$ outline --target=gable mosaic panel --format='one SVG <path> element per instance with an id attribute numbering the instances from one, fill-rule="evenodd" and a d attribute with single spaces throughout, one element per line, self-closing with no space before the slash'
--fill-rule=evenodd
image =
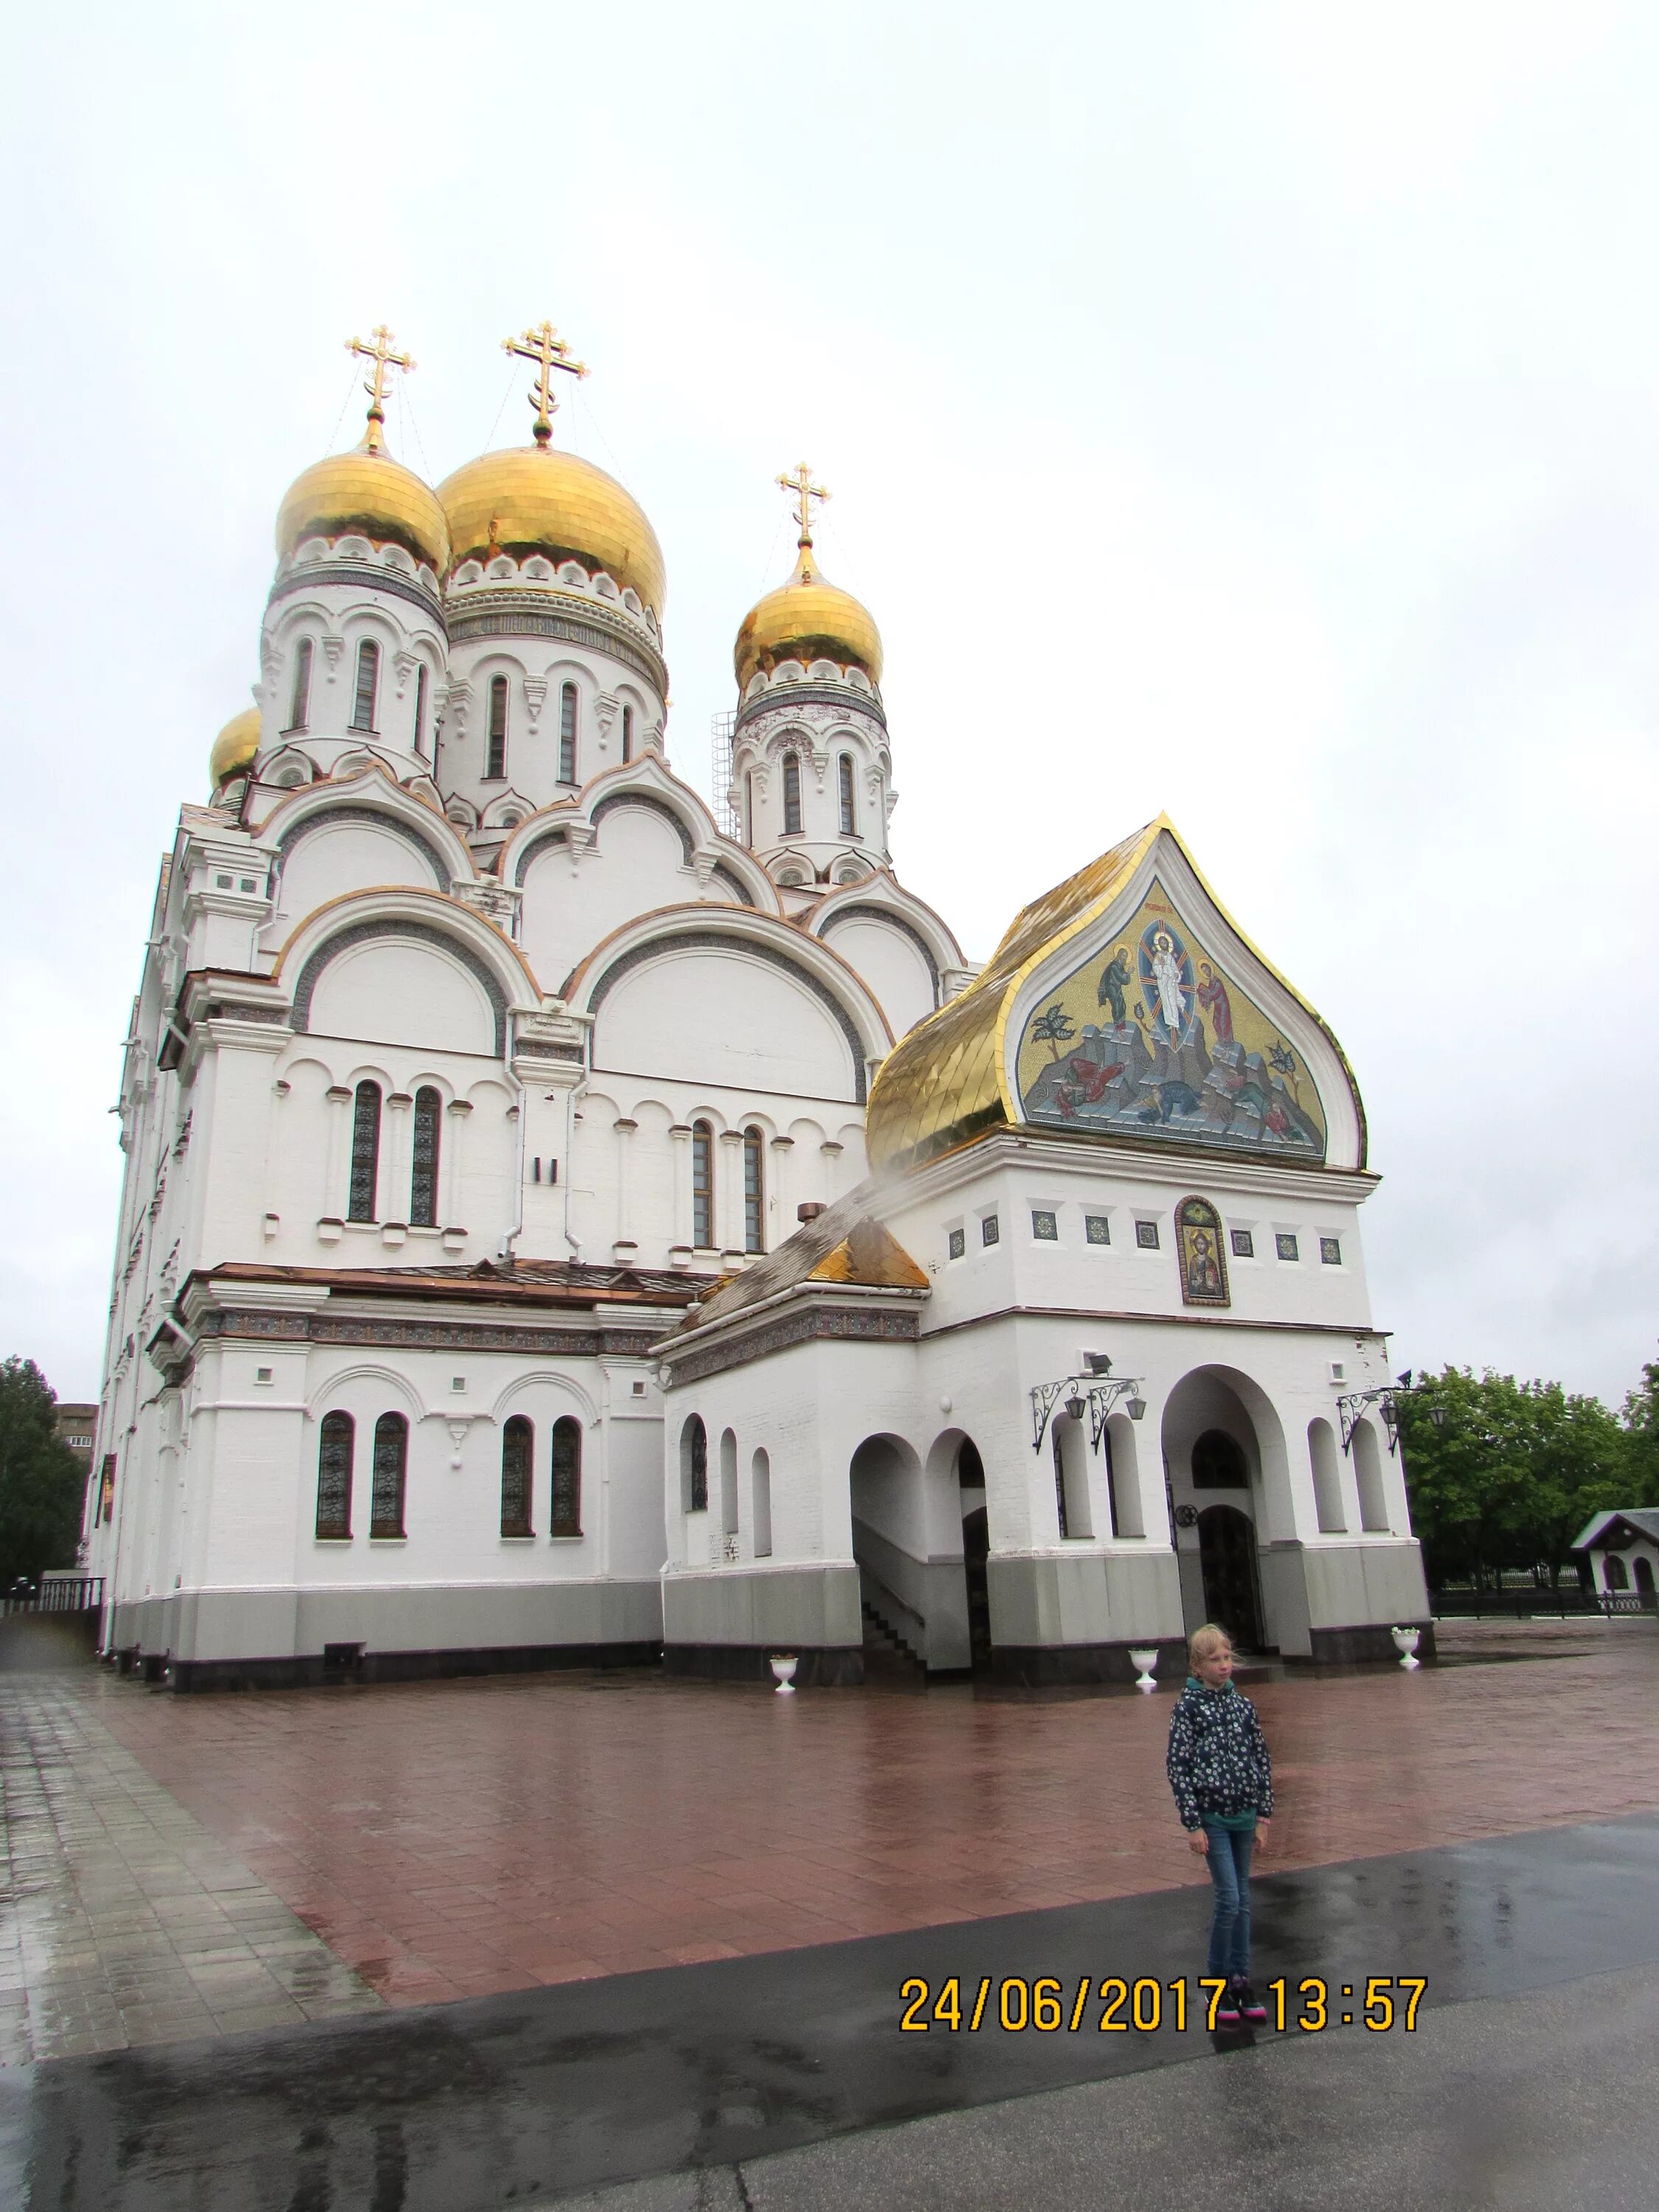
<path id="1" fill-rule="evenodd" d="M 1014 1066 L 1021 1118 L 1030 1124 L 1322 1161 L 1328 1139 L 1324 1111 L 1310 1073 L 1288 1038 L 1187 928 L 1155 878 L 1134 918 L 1032 1010 L 1020 1039 Z"/>

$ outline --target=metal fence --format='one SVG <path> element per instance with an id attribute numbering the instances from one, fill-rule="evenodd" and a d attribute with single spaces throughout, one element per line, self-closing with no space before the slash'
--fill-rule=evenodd
<path id="1" fill-rule="evenodd" d="M 1435 1619 L 1531 1618 L 1540 1617 L 1560 1619 L 1653 1614 L 1656 1610 L 1655 1595 L 1645 1593 L 1605 1593 L 1570 1587 L 1553 1591 L 1538 1589 L 1487 1591 L 1447 1589 L 1430 1592 L 1431 1612 Z"/>
<path id="2" fill-rule="evenodd" d="M 0 1616 L 51 1613 L 81 1613 L 101 1610 L 105 1580 L 100 1577 L 42 1577 L 38 1585 L 19 1581 L 0 1600 Z"/>

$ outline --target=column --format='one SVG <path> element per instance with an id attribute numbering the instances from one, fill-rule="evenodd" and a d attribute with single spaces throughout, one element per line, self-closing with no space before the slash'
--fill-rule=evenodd
<path id="1" fill-rule="evenodd" d="M 329 1111 L 327 1130 L 325 1176 L 319 1230 L 326 1224 L 332 1233 L 327 1240 L 337 1243 L 347 1207 L 346 1193 L 350 1119 L 354 1094 L 348 1086 L 332 1085 L 325 1092 Z"/>
<path id="2" fill-rule="evenodd" d="M 447 1247 L 452 1238 L 460 1240 L 465 1237 L 463 1211 L 463 1131 L 473 1110 L 471 1102 L 453 1099 L 447 1107 L 443 1152 L 441 1170 L 445 1193 L 442 1212 L 444 1242 Z"/>
<path id="3" fill-rule="evenodd" d="M 691 1126 L 676 1123 L 668 1131 L 672 1143 L 673 1239 L 671 1252 L 671 1263 L 682 1267 L 688 1265 L 692 1249 Z"/>
<path id="4" fill-rule="evenodd" d="M 412 1168 L 412 1094 L 392 1091 L 385 1100 L 386 1115 L 380 1170 L 380 1212 L 382 1218 L 382 1241 L 390 1244 L 402 1243 L 407 1233 Z"/>
<path id="5" fill-rule="evenodd" d="M 744 1248 L 743 1131 L 726 1129 L 717 1138 L 719 1156 L 716 1167 L 715 1228 L 725 1258 L 742 1255 Z"/>
<path id="6" fill-rule="evenodd" d="M 637 1241 L 633 1237 L 630 1206 L 630 1157 L 633 1136 L 637 1127 L 636 1121 L 627 1116 L 618 1118 L 613 1125 L 617 1138 L 617 1199 L 616 1232 L 612 1255 L 620 1261 L 632 1261 L 637 1251 Z"/>
<path id="7" fill-rule="evenodd" d="M 793 1234 L 799 1225 L 795 1216 L 791 1171 L 791 1156 L 794 1149 L 794 1140 L 784 1135 L 770 1139 L 769 1185 L 766 1195 L 767 1211 L 767 1231 L 764 1241 L 769 1251 Z"/>

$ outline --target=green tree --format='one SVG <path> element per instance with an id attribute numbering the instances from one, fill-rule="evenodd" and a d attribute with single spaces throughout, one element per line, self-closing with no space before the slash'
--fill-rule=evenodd
<path id="1" fill-rule="evenodd" d="M 80 1531 L 86 1476 L 82 1462 L 55 1433 L 55 1395 L 34 1362 L 14 1355 L 0 1364 L 0 1593 L 21 1577 L 33 1580 L 45 1570 L 73 1565 Z"/>
<path id="2" fill-rule="evenodd" d="M 1599 1400 L 1565 1392 L 1561 1385 L 1448 1367 L 1438 1376 L 1423 1376 L 1395 1395 L 1413 1526 L 1423 1545 L 1430 1579 L 1437 1584 L 1466 1579 L 1480 1589 L 1507 1570 L 1524 1570 L 1553 1589 L 1573 1559 L 1569 1547 L 1583 1523 L 1601 1508 L 1631 1502 L 1629 1432 Z"/>
<path id="3" fill-rule="evenodd" d="M 1034 1039 L 1049 1042 L 1053 1059 L 1058 1061 L 1060 1043 L 1071 1040 L 1075 1035 L 1074 1026 L 1061 1004 L 1057 1000 L 1032 1023 L 1031 1034 Z"/>
<path id="4" fill-rule="evenodd" d="M 1626 1394 L 1622 1413 L 1628 1495 L 1617 1501 L 1623 1505 L 1659 1505 L 1659 1360 L 1644 1364 L 1642 1388 Z"/>

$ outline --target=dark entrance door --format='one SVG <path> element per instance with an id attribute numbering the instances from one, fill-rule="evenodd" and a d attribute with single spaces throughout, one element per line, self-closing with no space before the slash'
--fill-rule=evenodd
<path id="1" fill-rule="evenodd" d="M 965 1516 L 963 1523 L 963 1553 L 971 1662 L 976 1669 L 988 1662 L 991 1649 L 987 1562 L 988 1553 L 988 1528 L 986 1508 L 979 1507 Z"/>
<path id="2" fill-rule="evenodd" d="M 1249 1651 L 1261 1649 L 1262 1636 L 1254 1525 L 1249 1516 L 1233 1506 L 1216 1504 L 1203 1510 L 1199 1516 L 1200 1553 L 1206 1617 L 1225 1629 L 1237 1650 Z"/>

